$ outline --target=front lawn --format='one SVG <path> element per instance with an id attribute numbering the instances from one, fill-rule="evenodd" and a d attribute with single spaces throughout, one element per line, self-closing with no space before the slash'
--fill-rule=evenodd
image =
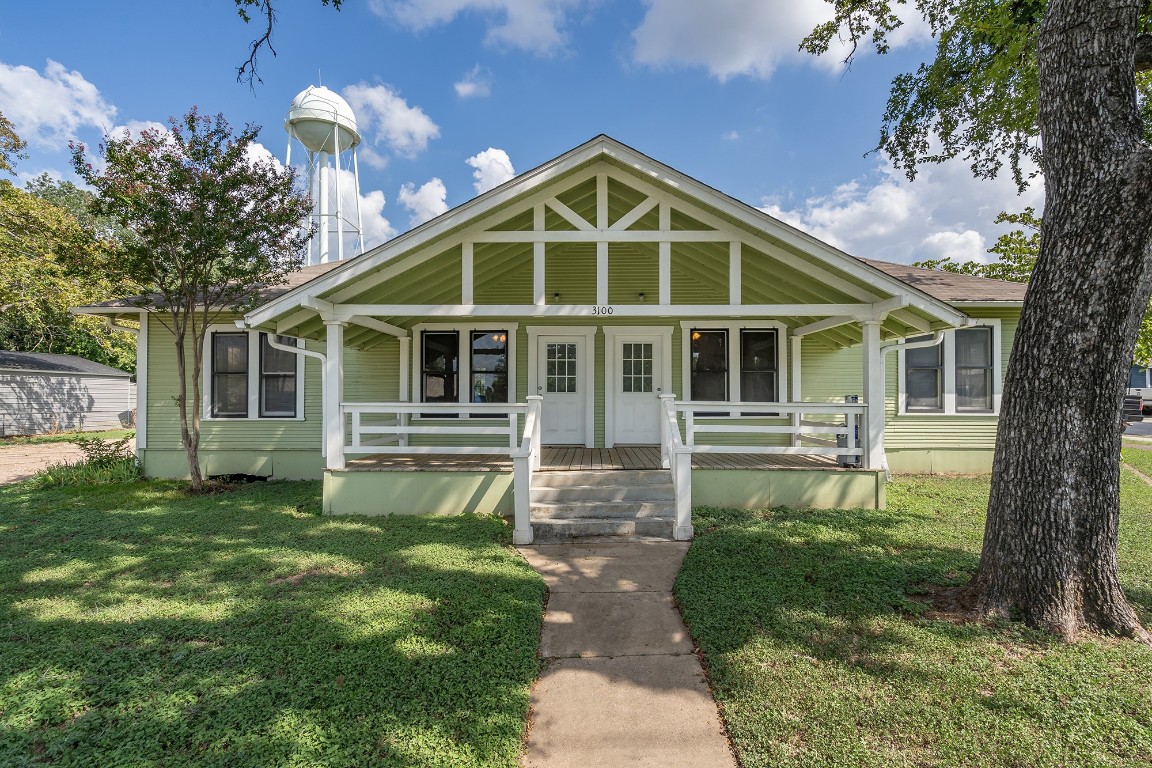
<path id="1" fill-rule="evenodd" d="M 499 519 L 468 516 L 445 518 L 318 518 L 319 483 L 258 483 L 213 496 L 190 498 L 174 484 L 142 483 L 34 492 L 28 484 L 0 488 L 0 765 L 140 766 L 516 766 L 536 663 L 544 587 L 541 580 L 507 544 L 510 532 Z"/>
<path id="2" fill-rule="evenodd" d="M 1122 460 L 1146 476 L 1152 477 L 1152 443 L 1129 440 L 1125 440 L 1122 449 Z"/>
<path id="3" fill-rule="evenodd" d="M 1016 626 L 957 625 L 925 616 L 925 605 L 907 597 L 923 584 L 962 584 L 978 562 L 988 487 L 987 479 L 902 478 L 888 484 L 888 511 L 696 511 L 697 536 L 678 578 L 675 591 L 690 628 L 706 658 L 713 686 L 743 766 L 1147 766 L 1152 758 L 1152 650 L 1131 641 L 1096 639 L 1069 646 Z M 1125 471 L 1122 481 L 1121 564 L 1123 584 L 1147 625 L 1152 618 L 1152 488 Z"/>

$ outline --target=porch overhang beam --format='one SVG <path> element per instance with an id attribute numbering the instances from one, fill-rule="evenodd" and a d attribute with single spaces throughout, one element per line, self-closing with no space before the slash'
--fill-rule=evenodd
<path id="1" fill-rule="evenodd" d="M 882 322 L 888 314 L 899 310 L 908 304 L 908 297 L 900 295 L 865 306 L 866 311 L 829 317 L 794 329 L 789 333 L 793 337 L 802 337 L 852 323 L 861 322 Z"/>
<path id="2" fill-rule="evenodd" d="M 498 244 L 519 243 L 532 243 L 543 241 L 550 243 L 628 243 L 645 242 L 649 243 L 670 242 L 729 242 L 733 240 L 733 233 L 716 230 L 633 230 L 619 231 L 608 229 L 601 230 L 560 230 L 538 231 L 525 230 L 507 231 L 486 231 L 469 234 L 468 239 L 475 243 L 494 243 Z"/>
<path id="3" fill-rule="evenodd" d="M 408 331 L 395 325 L 362 315 L 352 315 L 347 318 L 348 323 L 374 330 L 399 338 L 404 338 L 408 336 Z"/>
<path id="4" fill-rule="evenodd" d="M 872 304 L 759 304 L 725 305 L 718 304 L 690 305 L 617 304 L 613 305 L 518 304 L 512 305 L 480 304 L 425 305 L 403 304 L 335 304 L 330 315 L 333 319 L 356 323 L 355 318 L 394 317 L 593 317 L 597 316 L 626 317 L 658 317 L 681 316 L 704 317 L 828 317 L 849 316 L 849 322 L 861 317 L 875 318 Z"/>

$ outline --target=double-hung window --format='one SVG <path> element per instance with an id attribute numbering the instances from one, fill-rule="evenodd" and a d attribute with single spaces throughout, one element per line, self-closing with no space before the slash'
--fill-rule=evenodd
<path id="1" fill-rule="evenodd" d="M 298 418 L 303 414 L 299 381 L 302 370 L 302 356 L 272 346 L 266 333 L 217 330 L 211 331 L 205 346 L 205 378 L 204 417 L 218 419 L 277 418 Z M 298 343 L 294 338 L 279 336 L 276 343 L 290 346 Z"/>
<path id="2" fill-rule="evenodd" d="M 946 331 L 940 343 L 901 351 L 901 383 L 900 412 L 907 414 L 995 414 L 999 408 L 999 325 L 993 320 L 981 325 Z M 930 340 L 931 336 L 908 338 L 908 344 Z"/>
<path id="3" fill-rule="evenodd" d="M 507 403 L 511 401 L 511 340 L 514 335 L 514 328 L 498 328 L 490 330 L 472 329 L 466 327 L 450 328 L 418 328 L 419 399 L 424 403 Z M 423 414 L 429 418 L 434 414 Z"/>
<path id="4" fill-rule="evenodd" d="M 689 398 L 694 401 L 778 402 L 780 390 L 779 372 L 780 366 L 779 330 L 773 328 L 698 327 L 688 329 L 688 381 Z"/>

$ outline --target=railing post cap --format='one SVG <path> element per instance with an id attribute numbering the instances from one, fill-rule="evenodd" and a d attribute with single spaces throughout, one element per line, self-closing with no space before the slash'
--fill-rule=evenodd
<path id="1" fill-rule="evenodd" d="M 526 396 L 526 400 L 533 401 L 543 401 L 543 395 L 530 395 Z"/>

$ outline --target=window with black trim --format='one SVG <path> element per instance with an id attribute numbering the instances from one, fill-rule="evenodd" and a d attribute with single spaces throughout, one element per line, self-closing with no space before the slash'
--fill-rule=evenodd
<path id="1" fill-rule="evenodd" d="M 740 399 L 744 402 L 778 402 L 778 336 L 776 330 L 760 329 L 742 329 L 740 333 L 741 347 L 740 374 Z"/>
<path id="2" fill-rule="evenodd" d="M 260 333 L 259 412 L 260 417 L 295 417 L 297 401 L 296 391 L 297 383 L 297 354 L 270 346 L 268 334 Z M 280 344 L 293 345 L 296 341 L 288 337 L 279 336 L 275 339 Z"/>
<path id="3" fill-rule="evenodd" d="M 509 398 L 508 375 L 508 330 L 495 330 L 493 331 L 472 331 L 470 350 L 470 400 L 474 403 L 507 403 Z"/>
<path id="4" fill-rule="evenodd" d="M 248 357 L 249 345 L 248 334 L 244 332 L 235 333 L 213 333 L 211 340 L 211 360 L 212 364 L 211 377 L 211 416 L 215 418 L 245 418 L 248 414 Z"/>
<path id="5" fill-rule="evenodd" d="M 459 402 L 458 372 L 459 368 L 459 333 L 455 331 L 423 331 L 421 339 L 421 364 L 422 368 L 421 385 L 421 401 L 428 403 L 452 403 Z"/>
<path id="6" fill-rule="evenodd" d="M 690 399 L 694 401 L 706 401 L 719 402 L 728 400 L 728 331 L 723 329 L 692 329 L 690 333 L 690 353 L 691 357 L 690 380 Z"/>

